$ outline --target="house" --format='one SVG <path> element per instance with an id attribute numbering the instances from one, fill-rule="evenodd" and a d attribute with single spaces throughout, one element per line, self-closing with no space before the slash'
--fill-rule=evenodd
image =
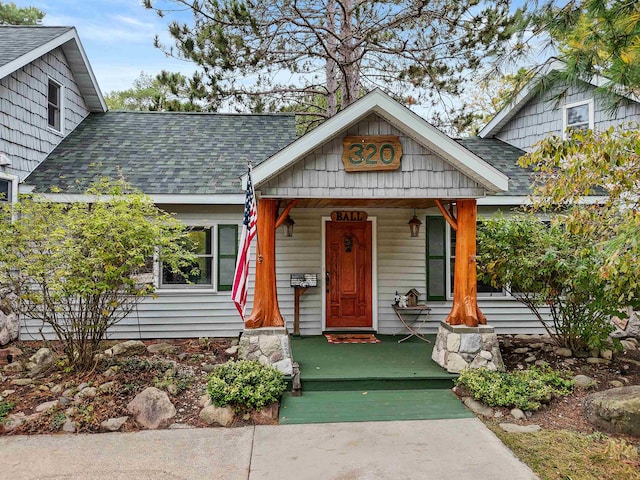
<path id="1" fill-rule="evenodd" d="M 94 178 L 123 175 L 131 184 L 151 196 L 158 205 L 187 223 L 206 247 L 199 253 L 202 275 L 189 285 L 154 266 L 157 298 L 143 301 L 135 313 L 112 329 L 112 338 L 173 338 L 237 335 L 245 327 L 229 296 L 245 199 L 243 190 L 248 160 L 253 161 L 253 182 L 259 198 L 283 208 L 296 202 L 289 215 L 295 220 L 291 237 L 282 226 L 277 230 L 276 253 L 277 296 L 288 330 L 293 331 L 295 296 L 291 275 L 304 273 L 318 279 L 318 287 L 310 287 L 299 300 L 300 334 L 313 336 L 327 330 L 368 330 L 395 335 L 403 328 L 392 308 L 395 292 L 416 289 L 431 308 L 428 332 L 433 333 L 452 310 L 456 234 L 443 214 L 451 202 L 477 203 L 479 217 L 521 206 L 530 192 L 531 172 L 518 167 L 517 160 L 539 138 L 551 132 L 562 132 L 563 125 L 596 127 L 640 117 L 640 105 L 631 98 L 617 118 L 607 118 L 593 97 L 592 86 L 570 93 L 564 104 L 552 105 L 534 88 L 537 78 L 475 138 L 452 139 L 377 89 L 302 137 L 296 137 L 294 117 L 288 114 L 253 115 L 194 113 L 110 112 L 101 106 L 99 88 L 77 88 L 85 100 L 84 115 L 66 112 L 72 102 L 62 102 L 64 118 L 75 118 L 44 159 L 19 187 L 61 202 L 84 200 L 84 189 Z M 543 328 L 529 310 L 502 291 L 479 284 L 478 305 L 498 333 L 541 333 Z M 26 321 L 20 335 L 25 339 L 38 334 L 39 322 Z M 42 94 L 33 97 L 42 104 L 31 107 L 45 113 L 48 99 Z M 412 233 L 408 224 L 415 216 L 422 222 L 418 231 Z M 36 56 L 20 67 L 26 69 L 42 59 Z M 7 115 L 5 99 L 1 99 L 3 120 Z M 30 169 L 26 168 L 11 174 L 17 177 Z M 61 45 L 57 51 L 69 56 Z"/>
<path id="2" fill-rule="evenodd" d="M 106 105 L 75 28 L 69 27 L 44 27 L 0 26 L 0 193 L 5 201 L 17 199 L 18 185 L 55 147 L 70 132 L 92 112 L 106 112 Z"/>

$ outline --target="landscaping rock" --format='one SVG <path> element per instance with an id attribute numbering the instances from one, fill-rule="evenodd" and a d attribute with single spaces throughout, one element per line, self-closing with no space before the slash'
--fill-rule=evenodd
<path id="1" fill-rule="evenodd" d="M 201 366 L 201 367 L 204 372 L 209 373 L 210 373 L 215 369 L 216 365 L 212 364 L 208 364 L 206 363 Z"/>
<path id="2" fill-rule="evenodd" d="M 588 376 L 584 375 L 577 375 L 573 377 L 573 380 L 576 387 L 580 388 L 585 389 L 593 387 L 596 383 L 594 379 Z"/>
<path id="3" fill-rule="evenodd" d="M 613 356 L 613 351 L 609 349 L 605 349 L 600 352 L 600 356 L 605 359 L 607 360 L 611 360 Z"/>
<path id="4" fill-rule="evenodd" d="M 67 397 L 63 396 L 62 396 L 58 399 L 59 405 L 64 406 L 66 406 L 70 404 L 71 403 L 71 399 Z"/>
<path id="5" fill-rule="evenodd" d="M 19 330 L 19 320 L 17 315 L 13 313 L 6 315 L 0 309 L 0 347 L 7 344 L 18 338 Z"/>
<path id="6" fill-rule="evenodd" d="M 185 423 L 174 423 L 168 427 L 171 430 L 175 430 L 190 429 L 194 428 L 193 426 Z"/>
<path id="7" fill-rule="evenodd" d="M 528 357 L 524 360 L 527 363 L 534 363 L 537 359 L 537 357 L 533 355 L 532 355 Z"/>
<path id="8" fill-rule="evenodd" d="M 111 418 L 105 421 L 101 422 L 100 426 L 102 430 L 106 431 L 110 431 L 112 432 L 120 430 L 123 425 L 125 424 L 129 417 L 124 415 L 123 417 Z"/>
<path id="9" fill-rule="evenodd" d="M 199 399 L 199 406 L 203 408 L 208 406 L 212 404 L 211 400 L 208 394 L 203 394 Z"/>
<path id="10" fill-rule="evenodd" d="M 277 424 L 278 420 L 279 403 L 273 403 L 266 406 L 260 410 L 254 411 L 251 412 L 251 418 L 256 425 L 270 425 Z"/>
<path id="11" fill-rule="evenodd" d="M 39 413 L 41 412 L 45 412 L 57 406 L 59 402 L 57 401 L 59 400 L 53 400 L 55 401 L 50 401 L 42 403 L 35 407 L 35 411 Z"/>
<path id="12" fill-rule="evenodd" d="M 94 387 L 86 387 L 81 390 L 74 396 L 74 400 L 76 400 L 76 401 L 88 398 L 94 398 L 97 394 L 97 389 Z"/>
<path id="13" fill-rule="evenodd" d="M 470 397 L 464 399 L 464 403 L 470 410 L 479 415 L 482 415 L 489 418 L 493 416 L 494 412 L 492 408 L 482 403 L 477 401 Z"/>
<path id="14" fill-rule="evenodd" d="M 225 353 L 229 355 L 233 355 L 237 354 L 238 350 L 238 345 L 233 345 L 225 350 Z"/>
<path id="15" fill-rule="evenodd" d="M 233 422 L 235 418 L 235 414 L 233 410 L 230 406 L 224 407 L 218 407 L 211 405 L 202 409 L 199 415 L 199 418 L 208 425 L 218 424 L 225 427 L 230 426 Z"/>
<path id="16" fill-rule="evenodd" d="M 585 361 L 589 364 L 608 364 L 611 362 L 608 360 L 603 358 L 589 357 Z"/>
<path id="17" fill-rule="evenodd" d="M 617 388 L 625 386 L 624 385 L 624 383 L 618 380 L 611 380 L 607 383 L 613 388 Z"/>
<path id="18" fill-rule="evenodd" d="M 20 412 L 13 414 L 9 414 L 0 425 L 4 432 L 12 432 L 27 421 L 27 418 L 24 412 Z"/>
<path id="19" fill-rule="evenodd" d="M 509 423 L 499 423 L 499 427 L 506 432 L 513 433 L 532 433 L 540 431 L 541 427 L 538 425 L 532 424 L 534 425 L 521 425 Z"/>
<path id="20" fill-rule="evenodd" d="M 146 429 L 156 429 L 176 415 L 176 410 L 166 393 L 154 387 L 149 387 L 140 393 L 127 405 L 127 409 L 134 417 L 136 421 Z"/>
<path id="21" fill-rule="evenodd" d="M 77 428 L 76 422 L 69 418 L 68 417 L 63 425 L 62 430 L 67 433 L 75 433 L 75 432 Z"/>
<path id="22" fill-rule="evenodd" d="M 119 367 L 117 366 L 111 366 L 105 371 L 103 375 L 107 378 L 110 378 L 114 376 L 118 373 L 119 369 Z"/>
<path id="23" fill-rule="evenodd" d="M 515 352 L 513 353 L 522 354 L 529 352 L 530 350 L 530 348 L 526 347 L 520 347 L 513 350 Z"/>
<path id="24" fill-rule="evenodd" d="M 522 410 L 518 408 L 515 408 L 510 411 L 511 416 L 517 420 L 522 420 L 526 419 L 526 416 Z"/>
<path id="25" fill-rule="evenodd" d="M 10 382 L 13 385 L 19 386 L 23 386 L 30 385 L 34 383 L 34 380 L 29 378 L 22 378 L 18 379 L 15 379 Z"/>
<path id="26" fill-rule="evenodd" d="M 111 391 L 114 387 L 115 386 L 115 382 L 111 381 L 101 384 L 97 389 L 98 393 L 103 393 Z"/>
<path id="27" fill-rule="evenodd" d="M 174 345 L 167 343 L 158 343 L 147 346 L 147 352 L 154 354 L 174 354 L 179 348 Z"/>
<path id="28" fill-rule="evenodd" d="M 586 418 L 594 425 L 605 430 L 618 433 L 640 436 L 640 385 L 616 388 L 590 394 L 583 401 L 583 407 Z"/>
<path id="29" fill-rule="evenodd" d="M 16 361 L 6 365 L 3 368 L 4 373 L 11 375 L 22 372 L 24 371 L 24 367 L 21 362 Z"/>
<path id="30" fill-rule="evenodd" d="M 53 354 L 49 348 L 40 348 L 36 353 L 29 358 L 29 361 L 33 363 L 37 366 L 47 366 L 52 363 L 54 358 Z"/>
<path id="31" fill-rule="evenodd" d="M 57 394 L 55 395 L 62 393 L 64 390 L 64 386 L 60 384 L 56 384 L 58 385 L 54 385 L 50 390 L 52 394 Z"/>
<path id="32" fill-rule="evenodd" d="M 459 373 L 468 368 L 469 368 L 469 365 L 463 357 L 456 353 L 449 353 L 447 356 L 446 364 L 447 371 L 451 373 Z"/>
<path id="33" fill-rule="evenodd" d="M 0 393 L 0 396 L 5 397 L 5 398 L 15 393 L 16 391 L 17 390 L 10 389 L 6 389 Z"/>
<path id="34" fill-rule="evenodd" d="M 624 340 L 620 340 L 620 342 L 622 346 L 625 351 L 633 351 L 637 350 L 637 346 L 635 342 L 631 339 L 622 339 Z"/>
<path id="35" fill-rule="evenodd" d="M 110 357 L 125 357 L 139 354 L 143 354 L 147 351 L 147 347 L 142 341 L 136 340 L 130 340 L 114 345 L 112 348 L 105 350 L 104 354 Z"/>
<path id="36" fill-rule="evenodd" d="M 562 347 L 557 347 L 553 349 L 554 353 L 558 356 L 565 357 L 572 357 L 573 354 L 571 349 L 570 348 Z"/>

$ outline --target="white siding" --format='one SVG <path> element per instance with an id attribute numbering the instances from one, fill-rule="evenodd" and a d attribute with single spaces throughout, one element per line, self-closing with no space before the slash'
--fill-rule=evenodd
<path id="1" fill-rule="evenodd" d="M 530 151 L 533 145 L 552 134 L 562 135 L 563 123 L 563 106 L 589 99 L 594 99 L 594 129 L 603 130 L 611 126 L 634 121 L 640 121 L 640 104 L 632 101 L 624 101 L 616 112 L 609 111 L 606 104 L 594 97 L 594 87 L 590 86 L 585 89 L 571 87 L 560 102 L 552 99 L 553 93 L 540 93 L 526 103 L 495 135 L 495 137 L 526 151 Z"/>
<path id="2" fill-rule="evenodd" d="M 61 48 L 57 48 L 6 77 L 0 79 L 0 152 L 5 153 L 13 164 L 4 172 L 16 175 L 23 179 L 52 151 L 55 146 L 87 116 L 89 112 L 71 71 L 66 58 Z M 63 86 L 64 129 L 62 133 L 56 132 L 48 127 L 47 114 L 47 94 L 49 77 Z"/>
<path id="3" fill-rule="evenodd" d="M 484 188 L 449 164 L 443 158 L 421 145 L 375 114 L 373 114 L 333 139 L 270 181 L 260 186 L 261 193 L 265 196 L 285 197 L 338 198 L 444 198 L 479 197 L 485 194 Z M 360 135 L 399 135 L 403 150 L 400 169 L 391 171 L 345 172 L 342 160 L 343 137 Z"/>
<path id="4" fill-rule="evenodd" d="M 157 299 L 149 298 L 140 304 L 136 312 L 115 327 L 110 334 L 110 338 L 172 338 L 237 336 L 243 328 L 243 324 L 230 298 L 230 292 L 187 290 L 181 291 L 159 290 Z M 419 238 L 411 238 L 407 222 L 413 214 L 413 210 L 397 209 L 361 209 L 377 219 L 377 253 L 378 285 L 377 289 L 378 331 L 382 334 L 402 333 L 403 327 L 391 307 L 396 289 L 402 294 L 414 287 L 426 296 L 425 228 L 423 224 Z M 300 299 L 300 326 L 302 335 L 317 335 L 322 333 L 322 298 L 323 278 L 321 226 L 323 217 L 330 216 L 332 209 L 308 209 L 298 208 L 290 213 L 296 222 L 292 239 L 284 237 L 282 228 L 278 229 L 276 245 L 277 287 L 280 307 L 289 331 L 293 331 L 294 290 L 289 286 L 291 273 L 318 273 L 320 287 L 309 289 Z M 542 333 L 542 327 L 529 310 L 514 300 L 505 298 L 479 299 L 479 304 L 491 324 L 501 333 Z M 215 210 L 202 209 L 196 213 L 179 212 L 179 218 L 191 225 L 204 225 L 240 223 L 242 207 L 228 207 Z M 451 309 L 451 301 L 428 302 L 432 308 L 431 317 L 424 331 L 435 334 L 439 321 L 444 320 Z M 39 338 L 37 322 L 29 322 L 22 330 L 21 339 Z M 416 211 L 424 223 L 426 211 Z M 253 285 L 253 275 L 250 276 L 250 293 Z M 251 295 L 247 311 L 251 311 Z"/>

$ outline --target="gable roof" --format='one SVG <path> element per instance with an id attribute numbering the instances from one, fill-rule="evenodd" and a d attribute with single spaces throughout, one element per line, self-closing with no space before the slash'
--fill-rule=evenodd
<path id="1" fill-rule="evenodd" d="M 479 131 L 478 136 L 484 138 L 492 137 L 500 131 L 504 125 L 520 111 L 539 91 L 538 87 L 542 79 L 554 71 L 563 71 L 566 67 L 566 62 L 553 57 L 540 67 L 531 79 L 521 89 L 509 103 L 499 112 Z M 611 81 L 605 77 L 597 74 L 588 79 L 583 80 L 586 83 L 598 87 L 602 87 Z M 633 101 L 640 103 L 640 98 L 633 95 L 620 92 L 620 95 Z"/>
<path id="2" fill-rule="evenodd" d="M 35 191 L 44 193 L 60 188 L 64 193 L 81 194 L 91 182 L 104 177 L 116 178 L 121 175 L 134 187 L 152 196 L 159 204 L 158 195 L 193 195 L 242 194 L 241 175 L 246 172 L 249 158 L 256 165 L 275 153 L 295 139 L 295 118 L 293 114 L 272 114 L 256 115 L 205 113 L 110 111 L 106 113 L 92 113 L 52 151 L 49 155 L 26 179 L 25 184 L 35 186 Z"/>
<path id="3" fill-rule="evenodd" d="M 97 112 L 103 112 L 107 110 L 106 104 L 77 33 L 75 27 L 17 26 L 0 26 L 0 79 L 5 77 L 56 48 L 61 47 L 68 61 L 74 77 L 90 111 Z"/>
<path id="4" fill-rule="evenodd" d="M 506 191 L 508 187 L 508 180 L 507 176 L 455 141 L 431 125 L 426 120 L 394 100 L 377 88 L 335 115 L 313 130 L 286 147 L 253 170 L 253 182 L 257 187 L 293 165 L 314 150 L 370 114 L 375 113 L 421 144 L 435 152 L 461 172 L 478 183 L 490 192 Z M 246 174 L 242 182 L 246 182 Z"/>

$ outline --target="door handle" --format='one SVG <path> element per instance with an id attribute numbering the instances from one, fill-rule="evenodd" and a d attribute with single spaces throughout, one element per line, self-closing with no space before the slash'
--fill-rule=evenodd
<path id="1" fill-rule="evenodd" d="M 330 273 L 328 272 L 327 271 L 325 275 L 325 279 L 326 285 L 325 283 L 326 289 L 326 291 L 329 292 L 330 277 Z"/>

